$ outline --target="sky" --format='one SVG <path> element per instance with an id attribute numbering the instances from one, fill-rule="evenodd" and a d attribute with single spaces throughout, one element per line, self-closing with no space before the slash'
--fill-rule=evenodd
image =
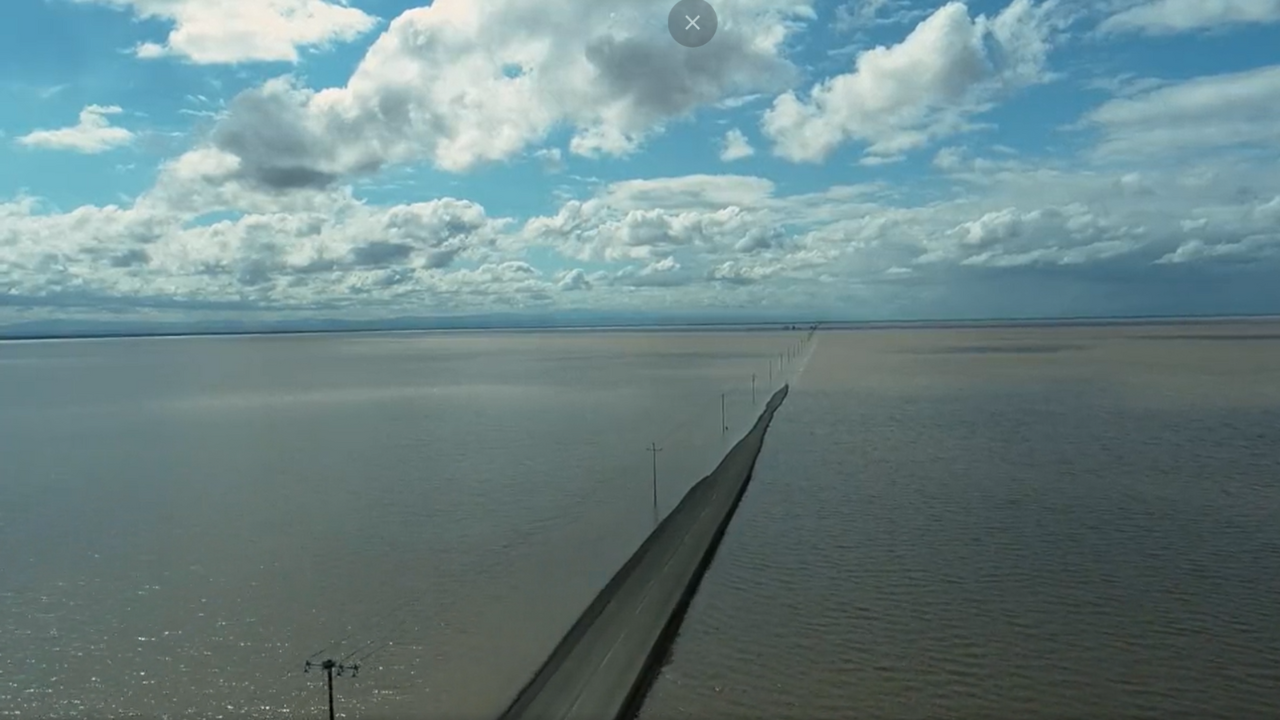
<path id="1" fill-rule="evenodd" d="M 782 313 L 850 320 L 1280 312 L 1280 0 L 711 0 L 720 21 L 714 38 L 701 48 L 683 48 L 667 32 L 667 0 L 43 0 L 12 0 L 0 14 L 0 323 L 54 319 L 367 318 L 502 312 L 704 312 L 746 317 Z"/>

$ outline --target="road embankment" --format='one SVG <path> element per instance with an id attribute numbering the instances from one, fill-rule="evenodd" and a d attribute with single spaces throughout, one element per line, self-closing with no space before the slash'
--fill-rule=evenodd
<path id="1" fill-rule="evenodd" d="M 597 596 L 499 720 L 622 720 L 635 715 L 675 636 L 689 604 L 748 485 L 769 425 L 790 389 L 785 385 L 772 396 L 755 424 L 708 476 L 697 482 Z"/>

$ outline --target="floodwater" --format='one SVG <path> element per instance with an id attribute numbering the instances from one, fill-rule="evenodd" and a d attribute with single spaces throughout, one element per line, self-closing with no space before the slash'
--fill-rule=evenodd
<path id="1" fill-rule="evenodd" d="M 640 718 L 861 718 L 1280 718 L 1280 324 L 1252 323 L 1151 326 L 879 330 L 819 333 L 812 358 L 771 427 L 751 485 L 724 539 Z"/>
<path id="2" fill-rule="evenodd" d="M 143 339 L 0 343 L 0 717 L 261 718 L 315 716 L 326 705 L 321 675 L 301 672 L 306 658 L 363 661 L 359 676 L 336 679 L 337 711 L 343 717 L 495 718 L 654 524 L 652 442 L 657 443 L 659 514 L 665 513 L 753 422 L 752 374 L 761 407 L 780 377 L 776 355 L 801 338 L 800 332 L 554 332 L 550 333 L 427 333 Z"/>

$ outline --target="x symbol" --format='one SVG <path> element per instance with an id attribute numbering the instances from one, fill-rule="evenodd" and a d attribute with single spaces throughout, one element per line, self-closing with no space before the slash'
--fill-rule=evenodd
<path id="1" fill-rule="evenodd" d="M 701 30 L 697 24 L 697 22 L 700 18 L 700 16 L 697 16 L 691 19 L 686 15 L 686 19 L 690 23 L 686 26 L 686 30 L 692 28 Z"/>

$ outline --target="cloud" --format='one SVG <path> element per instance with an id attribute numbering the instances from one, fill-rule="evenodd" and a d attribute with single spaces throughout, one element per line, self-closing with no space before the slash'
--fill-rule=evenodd
<path id="1" fill-rule="evenodd" d="M 917 259 L 918 263 L 932 263 L 946 260 L 968 265 L 1007 267 L 1034 264 L 1072 265 L 1113 257 L 1138 250 L 1143 245 L 1144 227 L 1118 224 L 1114 218 L 1100 216 L 1085 204 L 1076 203 L 1065 206 L 1053 206 L 1026 211 L 1010 208 L 989 212 L 975 219 L 960 223 L 943 234 L 926 242 L 929 252 Z"/>
<path id="2" fill-rule="evenodd" d="M 1052 2 L 1036 6 L 1028 0 L 1015 0 L 994 18 L 971 18 L 967 7 L 961 2 L 949 2 L 923 21 L 899 44 L 865 51 L 858 56 L 854 71 L 824 80 L 811 89 L 806 100 L 790 91 L 778 97 L 762 119 L 762 130 L 775 143 L 774 154 L 796 162 L 820 162 L 849 140 L 863 142 L 869 155 L 894 156 L 970 128 L 969 117 L 985 110 L 999 94 L 1047 80 L 1045 64 L 1053 27 Z"/>
<path id="3" fill-rule="evenodd" d="M 173 28 L 164 44 L 145 42 L 135 48 L 136 56 L 146 59 L 174 56 L 199 64 L 223 64 L 270 61 L 296 63 L 299 59 L 299 49 L 352 41 L 375 27 L 376 19 L 340 0 L 159 0 L 75 0 L 130 10 L 139 18 L 161 20 L 172 24 Z"/>
<path id="4" fill-rule="evenodd" d="M 1080 126 L 1096 129 L 1102 135 L 1094 154 L 1100 157 L 1147 157 L 1164 158 L 1196 152 L 1247 147 L 1264 147 L 1270 150 L 1280 149 L 1280 123 L 1275 121 L 1280 112 L 1280 64 L 1237 73 L 1195 78 L 1126 97 L 1113 99 L 1086 114 Z"/>
<path id="5" fill-rule="evenodd" d="M 722 109 L 736 109 L 757 101 L 766 96 L 758 92 L 753 94 L 728 98 L 716 104 L 715 107 Z"/>
<path id="6" fill-rule="evenodd" d="M 466 293 L 465 278 L 503 283 L 519 275 L 498 253 L 498 240 L 506 221 L 488 217 L 479 205 L 461 200 L 445 199 L 379 208 L 353 203 L 323 210 L 248 214 L 212 223 L 192 225 L 187 217 L 156 204 L 137 204 L 131 208 L 86 206 L 67 213 L 43 212 L 38 202 L 26 200 L 0 204 L 0 284 L 18 295 L 33 297 L 84 294 L 95 302 L 104 297 L 140 299 L 158 293 L 181 301 L 208 302 L 250 300 L 259 307 L 283 308 L 356 303 L 384 304 L 412 291 Z M 461 259 L 497 268 L 485 272 L 454 268 Z M 475 292 L 490 293 L 494 288 L 474 287 Z M 364 300 L 346 297 L 356 291 Z"/>
<path id="7" fill-rule="evenodd" d="M 700 174 L 677 177 L 629 180 L 612 183 L 603 190 L 603 198 L 609 205 L 623 210 L 661 208 L 672 210 L 690 209 L 713 210 L 735 206 L 742 207 L 762 202 L 772 195 L 775 189 L 774 183 L 767 179 L 753 176 Z"/>
<path id="8" fill-rule="evenodd" d="M 627 266 L 617 272 L 610 280 L 614 285 L 636 288 L 662 288 L 683 286 L 697 281 L 697 277 L 688 272 L 682 272 L 682 266 L 672 255 L 654 261 L 642 267 Z"/>
<path id="9" fill-rule="evenodd" d="M 711 268 L 706 275 L 706 279 L 736 285 L 747 285 L 759 282 L 770 277 L 783 268 L 779 265 L 775 264 L 760 265 L 736 260 L 729 260 Z"/>
<path id="10" fill-rule="evenodd" d="M 957 147 L 944 147 L 937 152 L 933 160 L 933 165 L 939 169 L 946 171 L 953 171 L 961 168 L 965 161 L 965 152 L 963 148 Z"/>
<path id="11" fill-rule="evenodd" d="M 772 192 L 772 184 L 761 179 L 738 176 L 692 176 L 681 178 L 626 181 L 607 186 L 595 197 L 585 201 L 572 200 L 564 204 L 555 215 L 529 218 L 520 234 L 522 244 L 553 247 L 563 256 L 583 261 L 618 262 L 641 260 L 655 262 L 682 252 L 691 259 L 709 257 L 730 252 L 735 254 L 769 251 L 783 242 L 787 234 L 761 211 L 744 209 L 765 201 Z"/>
<path id="12" fill-rule="evenodd" d="M 575 268 L 564 272 L 559 275 L 556 284 L 559 289 L 566 292 L 588 290 L 593 287 L 593 283 L 588 277 L 585 271 L 579 268 Z"/>
<path id="13" fill-rule="evenodd" d="M 588 157 L 629 155 L 647 138 L 695 109 L 754 92 L 776 91 L 788 84 L 796 71 L 780 53 L 791 27 L 786 20 L 810 12 L 804 2 L 779 6 L 771 0 L 738 0 L 721 11 L 734 11 L 734 23 L 722 26 L 714 42 L 694 52 L 673 51 L 669 37 L 649 30 L 667 11 L 642 0 L 602 4 L 589 0 L 548 3 L 532 0 L 440 0 L 430 6 L 406 11 L 374 42 L 345 86 L 316 91 L 302 86 L 295 78 L 278 78 L 238 96 L 211 134 L 214 148 L 240 158 L 240 176 L 265 188 L 319 187 L 390 164 L 426 160 L 447 171 L 465 171 L 483 163 L 507 159 L 542 141 L 554 128 L 570 127 L 569 152 Z"/>
<path id="14" fill-rule="evenodd" d="M 1105 31 L 1116 32 L 1134 31 L 1154 35 L 1161 35 L 1208 29 L 1231 25 L 1252 23 L 1263 24 L 1280 22 L 1280 0 L 1154 0 L 1121 11 L 1106 19 L 1099 28 Z"/>
<path id="15" fill-rule="evenodd" d="M 1249 262 L 1264 256 L 1274 257 L 1280 254 L 1280 234 L 1273 234 L 1250 236 L 1240 241 L 1208 244 L 1200 240 L 1190 240 L 1180 245 L 1175 251 L 1163 256 L 1157 260 L 1157 264 L 1179 264 L 1229 261 Z"/>
<path id="16" fill-rule="evenodd" d="M 0 203 L 0 278 L 7 304 L 51 308 L 237 308 L 275 312 L 441 312 L 571 304 L 576 307 L 656 307 L 656 302 L 711 307 L 796 306 L 920 309 L 938 292 L 950 299 L 935 311 L 953 312 L 1025 272 L 1072 289 L 1102 277 L 1124 277 L 1171 303 L 1178 299 L 1152 279 L 1207 267 L 1268 268 L 1280 258 L 1280 179 L 1265 159 L 1185 162 L 1179 173 L 1011 166 L 985 159 L 972 150 L 959 154 L 950 178 L 962 188 L 950 195 L 916 203 L 881 185 L 839 187 L 785 196 L 768 180 L 743 176 L 698 176 L 633 180 L 602 186 L 590 199 L 566 201 L 552 213 L 524 220 L 493 216 L 476 203 L 454 198 L 386 206 L 371 206 L 339 191 L 301 192 L 278 197 L 275 205 L 195 221 L 204 208 L 193 208 L 161 192 L 195 191 L 182 161 L 165 166 L 159 186 L 131 206 L 87 206 L 61 213 L 30 197 Z M 563 269 L 555 273 L 532 265 L 524 255 L 535 248 L 559 255 Z M 203 171 L 238 159 L 202 156 Z M 1035 297 L 996 307 L 1021 312 Z"/>
<path id="17" fill-rule="evenodd" d="M 745 135 L 738 129 L 734 128 L 727 132 L 722 141 L 722 146 L 719 157 L 723 162 L 729 162 L 749 157 L 756 154 Z"/>
<path id="18" fill-rule="evenodd" d="M 115 106 L 89 105 L 80 112 L 78 125 L 59 129 L 38 130 L 17 138 L 17 142 L 28 147 L 55 150 L 63 150 L 88 154 L 97 154 L 128 145 L 137 137 L 129 130 L 111 125 L 109 116 L 122 113 L 122 109 Z"/>
<path id="19" fill-rule="evenodd" d="M 842 33 L 869 28 L 878 25 L 896 25 L 916 21 L 928 14 L 928 10 L 912 6 L 911 0 L 855 0 L 836 7 L 834 24 L 837 31 Z"/>
<path id="20" fill-rule="evenodd" d="M 869 167 L 873 167 L 899 163 L 905 160 L 905 155 L 899 155 L 887 156 L 881 155 L 869 155 L 859 159 L 859 165 Z"/>
<path id="21" fill-rule="evenodd" d="M 544 148 L 538 150 L 533 153 L 533 157 L 541 162 L 545 170 L 550 173 L 560 172 L 564 170 L 564 161 L 562 151 L 558 148 Z"/>

